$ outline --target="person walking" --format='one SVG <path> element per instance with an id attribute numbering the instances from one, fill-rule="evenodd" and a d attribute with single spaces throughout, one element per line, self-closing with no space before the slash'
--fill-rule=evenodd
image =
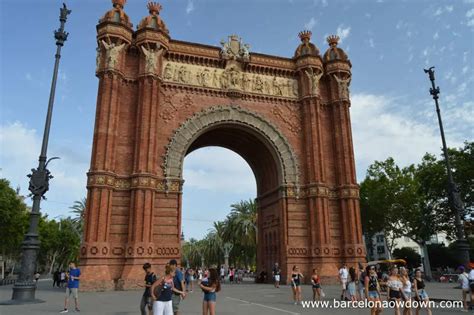
<path id="1" fill-rule="evenodd" d="M 403 284 L 400 277 L 398 273 L 398 268 L 395 266 L 390 269 L 390 273 L 388 278 L 387 281 L 387 300 L 391 301 L 395 301 L 395 315 L 400 315 L 400 313 L 399 304 L 403 296 L 403 290 L 402 292 Z"/>
<path id="2" fill-rule="evenodd" d="M 221 287 L 219 279 L 219 275 L 217 269 L 211 268 L 209 271 L 208 275 L 203 278 L 200 284 L 200 288 L 201 288 L 204 294 L 202 307 L 203 315 L 216 315 L 216 292 L 220 291 Z"/>
<path id="3" fill-rule="evenodd" d="M 53 274 L 53 288 L 55 287 L 59 287 L 60 285 L 60 272 L 58 268 Z"/>
<path id="4" fill-rule="evenodd" d="M 65 285 L 66 281 L 66 273 L 63 269 L 63 271 L 61 271 L 60 276 L 60 286 L 61 288 Z"/>
<path id="5" fill-rule="evenodd" d="M 192 268 L 189 269 L 190 273 L 190 292 L 193 292 L 193 288 L 196 274 L 195 270 Z"/>
<path id="6" fill-rule="evenodd" d="M 40 277 L 40 273 L 38 272 L 36 272 L 34 276 L 35 282 L 37 286 L 38 281 Z"/>
<path id="7" fill-rule="evenodd" d="M 413 282 L 415 299 L 419 302 L 426 302 L 426 307 L 427 313 L 428 315 L 432 315 L 431 308 L 430 310 L 429 303 L 429 297 L 425 289 L 425 283 L 422 277 L 422 273 L 420 269 L 416 269 L 415 276 Z M 418 307 L 416 310 L 416 315 L 419 315 L 421 309 L 421 305 L 419 304 L 418 303 Z"/>
<path id="8" fill-rule="evenodd" d="M 469 281 L 469 276 L 465 270 L 465 266 L 460 266 L 458 269 L 460 273 L 458 278 L 458 282 L 460 282 L 462 291 L 463 311 L 467 313 L 468 309 L 467 296 L 470 290 Z"/>
<path id="9" fill-rule="evenodd" d="M 294 265 L 292 270 L 291 277 L 291 283 L 293 295 L 294 303 L 296 305 L 301 302 L 302 298 L 301 297 L 301 281 L 303 278 L 303 274 L 299 271 L 299 267 L 296 265 Z"/>
<path id="10" fill-rule="evenodd" d="M 349 272 L 349 276 L 347 286 L 348 299 L 352 301 L 357 301 L 357 297 L 356 288 L 357 277 L 356 272 L 354 267 L 350 267 Z"/>
<path id="11" fill-rule="evenodd" d="M 468 276 L 469 280 L 470 294 L 470 303 L 469 307 L 470 311 L 472 309 L 473 301 L 474 283 L 474 268 L 472 268 L 469 273 Z"/>
<path id="12" fill-rule="evenodd" d="M 74 262 L 70 262 L 68 274 L 69 274 L 67 282 L 66 293 L 64 305 L 64 309 L 59 313 L 67 313 L 68 309 L 69 299 L 71 295 L 73 296 L 75 303 L 75 310 L 76 312 L 80 312 L 79 307 L 78 295 L 79 283 L 81 273 L 79 268 L 77 268 Z"/>
<path id="13" fill-rule="evenodd" d="M 408 271 L 405 267 L 401 267 L 400 270 L 400 278 L 402 282 L 403 286 L 403 296 L 405 303 L 405 307 L 403 311 L 403 315 L 412 315 L 411 307 L 408 306 L 410 306 L 409 301 L 411 304 L 412 298 L 412 284 L 409 277 Z"/>
<path id="14" fill-rule="evenodd" d="M 225 269 L 223 265 L 221 265 L 220 272 L 221 282 L 224 283 L 225 283 Z"/>
<path id="15" fill-rule="evenodd" d="M 141 299 L 140 306 L 141 315 L 153 314 L 152 313 L 153 303 L 151 295 L 151 288 L 154 283 L 157 279 L 156 275 L 151 271 L 151 264 L 147 262 L 143 266 L 143 268 L 145 272 L 144 285 L 139 284 L 139 286 L 144 287 L 145 287 L 145 289 Z"/>
<path id="16" fill-rule="evenodd" d="M 365 278 L 367 274 L 365 270 L 361 264 L 360 268 L 359 273 L 358 285 L 359 297 L 358 297 L 360 301 L 364 300 L 366 298 L 365 293 Z"/>
<path id="17" fill-rule="evenodd" d="M 339 271 L 339 277 L 342 288 L 341 297 L 340 299 L 343 301 L 346 295 L 347 283 L 348 276 L 348 272 L 346 264 L 343 264 Z"/>
<path id="18" fill-rule="evenodd" d="M 320 300 L 321 298 L 321 285 L 320 278 L 317 272 L 317 269 L 315 268 L 314 267 L 313 272 L 311 278 L 312 287 L 313 293 L 313 301 Z"/>
<path id="19" fill-rule="evenodd" d="M 380 290 L 380 286 L 378 280 L 378 276 L 374 266 L 366 266 L 366 275 L 364 280 L 365 288 L 365 295 L 370 302 L 371 300 L 374 304 L 371 310 L 371 315 L 377 315 L 382 312 L 381 303 L 380 296 L 381 298 Z"/>
<path id="20" fill-rule="evenodd" d="M 232 267 L 230 267 L 229 272 L 229 283 L 232 284 L 233 284 L 234 280 L 235 269 Z"/>
<path id="21" fill-rule="evenodd" d="M 281 272 L 281 270 L 278 263 L 275 263 L 275 264 L 272 270 L 272 274 L 274 281 L 274 286 L 275 288 L 279 288 L 280 284 Z"/>
<path id="22" fill-rule="evenodd" d="M 190 268 L 189 268 L 187 269 L 186 269 L 184 277 L 185 280 L 185 284 L 186 292 L 189 292 L 190 282 Z"/>
<path id="23" fill-rule="evenodd" d="M 178 294 L 184 298 L 186 294 L 183 291 L 176 288 L 174 278 L 176 270 L 176 266 L 172 267 L 170 263 L 165 266 L 165 276 L 159 280 L 154 282 L 150 289 L 151 294 L 153 301 L 153 315 L 173 315 L 173 303 L 172 299 L 173 293 Z"/>
<path id="24" fill-rule="evenodd" d="M 172 307 L 174 315 L 179 315 L 179 308 L 181 300 L 185 295 L 184 296 L 180 293 L 179 292 L 183 291 L 185 287 L 183 274 L 177 265 L 177 261 L 175 259 L 171 259 L 173 260 L 170 260 L 169 264 L 171 268 L 174 273 L 173 282 L 174 280 L 174 287 L 177 291 L 173 290 L 172 299 Z"/>

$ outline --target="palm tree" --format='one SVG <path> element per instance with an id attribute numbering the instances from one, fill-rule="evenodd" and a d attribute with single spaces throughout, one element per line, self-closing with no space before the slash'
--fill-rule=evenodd
<path id="1" fill-rule="evenodd" d="M 255 202 L 251 200 L 246 201 L 241 201 L 238 203 L 231 205 L 231 212 L 227 219 L 228 223 L 231 228 L 226 232 L 233 234 L 227 237 L 238 240 L 241 245 L 245 246 L 252 247 L 256 246 L 257 220 L 257 206 Z"/>
<path id="2" fill-rule="evenodd" d="M 82 239 L 83 227 L 85 214 L 86 206 L 86 199 L 85 197 L 80 200 L 76 200 L 73 205 L 69 208 L 73 210 L 71 212 L 76 215 L 75 216 L 72 220 L 74 227 L 79 234 L 81 235 L 81 239 Z"/>

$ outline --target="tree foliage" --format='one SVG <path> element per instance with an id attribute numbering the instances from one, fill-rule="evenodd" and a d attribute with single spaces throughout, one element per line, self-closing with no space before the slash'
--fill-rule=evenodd
<path id="1" fill-rule="evenodd" d="M 220 221 L 214 222 L 213 226 L 202 240 L 191 239 L 184 244 L 182 251 L 183 255 L 182 260 L 187 264 L 194 267 L 204 265 L 219 265 L 224 263 L 223 245 L 230 242 L 233 246 L 229 256 L 230 264 L 249 267 L 255 265 L 256 257 L 257 221 L 257 207 L 255 201 L 247 200 L 231 205 L 231 212 L 224 221 Z"/>
<path id="2" fill-rule="evenodd" d="M 388 241 L 389 250 L 393 249 L 395 239 L 403 236 L 408 237 L 422 246 L 426 245 L 432 235 L 441 232 L 447 233 L 448 237 L 453 238 L 455 233 L 454 216 L 448 204 L 446 167 L 444 159 L 438 159 L 430 154 L 426 154 L 419 165 L 410 165 L 402 168 L 397 165 L 392 157 L 382 162 L 378 161 L 369 166 L 366 177 L 360 186 L 361 206 L 361 214 L 364 232 L 367 236 L 372 236 L 378 232 L 383 231 Z M 463 216 L 465 220 L 470 221 L 473 213 L 474 167 L 474 143 L 466 141 L 463 148 L 449 150 L 453 173 L 455 180 L 459 185 L 466 211 Z"/>
<path id="3" fill-rule="evenodd" d="M 14 259 L 19 256 L 21 244 L 28 226 L 28 212 L 25 204 L 15 190 L 10 187 L 10 183 L 5 179 L 0 179 L 0 254 L 7 259 Z"/>
<path id="4" fill-rule="evenodd" d="M 397 249 L 393 250 L 393 254 L 394 258 L 399 259 L 404 259 L 407 263 L 407 267 L 410 268 L 416 268 L 420 266 L 421 261 L 421 257 L 417 251 L 410 247 L 405 247 Z"/>

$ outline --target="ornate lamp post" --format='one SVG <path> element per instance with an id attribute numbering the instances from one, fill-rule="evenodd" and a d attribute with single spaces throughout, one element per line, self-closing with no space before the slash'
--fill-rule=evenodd
<path id="1" fill-rule="evenodd" d="M 54 32 L 57 49 L 55 56 L 55 62 L 50 94 L 43 138 L 41 152 L 39 158 L 39 164 L 37 169 L 32 169 L 32 174 L 28 175 L 30 179 L 29 186 L 33 201 L 33 205 L 30 215 L 30 222 L 28 231 L 22 244 L 22 252 L 21 267 L 19 276 L 13 287 L 12 299 L 9 304 L 19 304 L 41 302 L 40 300 L 35 299 L 36 284 L 33 280 L 33 276 L 36 271 L 37 263 L 37 256 L 40 244 L 38 236 L 38 226 L 40 215 L 40 202 L 49 188 L 49 180 L 53 177 L 47 168 L 48 163 L 53 159 L 47 160 L 47 151 L 50 129 L 56 86 L 61 49 L 69 34 L 63 30 L 68 16 L 71 12 L 64 3 L 60 11 L 60 28 Z"/>
<path id="2" fill-rule="evenodd" d="M 469 252 L 469 244 L 466 239 L 462 220 L 463 208 L 463 204 L 460 196 L 459 189 L 453 178 L 449 158 L 440 111 L 438 100 L 439 98 L 440 89 L 435 84 L 434 67 L 430 67 L 429 69 L 424 69 L 424 73 L 428 73 L 431 84 L 430 92 L 435 102 L 437 114 L 440 130 L 443 147 L 443 151 L 447 170 L 448 180 L 448 191 L 449 205 L 455 216 L 456 236 L 457 238 L 456 243 L 457 255 L 460 263 L 467 267 L 470 261 Z"/>

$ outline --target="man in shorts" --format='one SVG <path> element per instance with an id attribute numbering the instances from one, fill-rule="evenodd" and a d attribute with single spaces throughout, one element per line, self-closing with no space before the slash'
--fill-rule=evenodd
<path id="1" fill-rule="evenodd" d="M 183 274 L 179 268 L 177 266 L 177 262 L 175 259 L 171 259 L 169 263 L 172 269 L 175 273 L 173 280 L 174 284 L 174 288 L 182 292 L 184 287 L 185 288 L 184 278 Z M 174 315 L 179 315 L 179 307 L 181 300 L 181 295 L 173 292 L 172 299 L 172 306 Z"/>
<path id="2" fill-rule="evenodd" d="M 149 314 L 153 314 L 152 313 L 153 302 L 151 298 L 151 293 L 150 289 L 153 284 L 157 279 L 156 275 L 151 271 L 151 264 L 147 262 L 143 266 L 143 268 L 146 274 L 145 277 L 144 283 L 145 290 L 142 297 L 140 304 L 140 307 L 141 315 L 147 315 L 147 308 Z"/>
<path id="3" fill-rule="evenodd" d="M 344 300 L 346 296 L 347 282 L 348 276 L 348 272 L 346 264 L 343 264 L 342 268 L 339 271 L 339 275 L 340 281 L 342 288 L 341 296 L 341 300 Z"/>
<path id="4" fill-rule="evenodd" d="M 59 313 L 67 313 L 68 311 L 68 307 L 69 297 L 72 295 L 75 301 L 75 310 L 76 312 L 80 312 L 79 308 L 78 295 L 79 282 L 81 273 L 79 268 L 76 268 L 75 262 L 71 262 L 69 265 L 69 270 L 68 274 L 69 274 L 66 290 L 66 294 L 65 298 L 64 309 Z"/>
<path id="5" fill-rule="evenodd" d="M 279 288 L 281 274 L 281 270 L 278 263 L 275 263 L 274 267 L 273 268 L 272 273 L 274 280 L 274 286 L 275 288 Z"/>

